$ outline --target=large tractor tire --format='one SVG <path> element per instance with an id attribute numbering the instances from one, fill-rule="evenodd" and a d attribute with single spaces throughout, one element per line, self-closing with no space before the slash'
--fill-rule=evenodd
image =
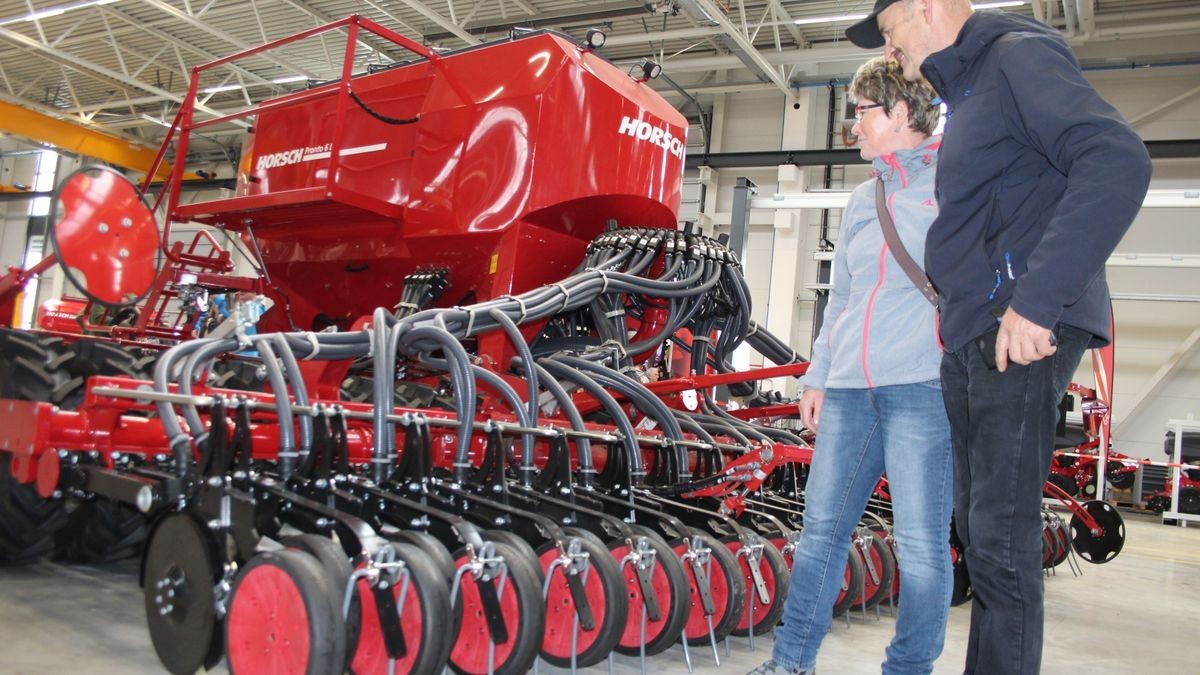
<path id="1" fill-rule="evenodd" d="M 47 500 L 41 497 L 32 484 L 18 483 L 11 474 L 12 455 L 0 447 L 0 564 L 24 562 L 51 552 L 54 546 L 54 535 L 65 523 L 67 518 L 62 499 Z M 72 380 L 63 366 L 72 356 L 63 350 L 61 340 L 39 336 L 33 333 L 0 328 L 0 398 L 16 399 L 60 404 Z"/>
<path id="2" fill-rule="evenodd" d="M 98 495 L 81 501 L 69 514 L 66 524 L 56 535 L 56 556 L 66 562 L 81 564 L 115 561 L 140 555 L 146 538 L 148 523 L 144 515 L 134 508 Z M 155 354 L 149 356 L 114 343 L 101 340 L 81 339 L 65 349 L 72 356 L 63 363 L 70 378 L 64 389 L 60 406 L 65 409 L 74 409 L 84 401 L 88 378 L 95 376 L 120 376 L 138 379 L 151 379 Z"/>

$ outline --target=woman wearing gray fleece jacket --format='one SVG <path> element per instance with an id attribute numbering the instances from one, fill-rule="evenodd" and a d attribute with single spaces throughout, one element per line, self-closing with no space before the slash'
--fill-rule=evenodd
<path id="1" fill-rule="evenodd" d="M 879 478 L 886 472 L 892 500 L 901 577 L 899 611 L 895 636 L 886 651 L 883 673 L 929 673 L 942 648 L 952 585 L 948 540 L 952 503 L 952 456 L 948 423 L 938 378 L 942 352 L 937 335 L 937 313 L 890 254 L 876 213 L 876 182 L 883 181 L 887 206 L 905 249 L 917 260 L 922 260 L 926 234 L 937 213 L 934 184 L 940 138 L 931 136 L 940 115 L 928 84 L 907 82 L 898 65 L 877 58 L 868 62 L 857 72 L 850 91 L 857 103 L 855 131 L 863 158 L 872 160 L 878 176 L 857 187 L 844 212 L 835 258 L 833 282 L 821 332 L 814 346 L 800 406 L 803 423 L 819 433 L 805 493 L 804 527 L 795 553 L 791 587 L 782 626 L 776 632 L 773 658 L 753 673 L 810 673 L 815 667 L 818 648 L 830 625 L 834 601 L 841 588 L 852 533 Z"/>

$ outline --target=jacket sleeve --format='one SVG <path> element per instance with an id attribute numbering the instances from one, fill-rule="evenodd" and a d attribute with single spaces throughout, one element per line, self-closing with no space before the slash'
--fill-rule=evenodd
<path id="1" fill-rule="evenodd" d="M 851 286 L 849 267 L 847 257 L 851 237 L 840 234 L 835 250 L 833 276 L 833 282 L 823 316 L 821 331 L 813 344 L 809 367 L 803 379 L 804 388 L 824 390 L 831 366 L 831 337 L 838 318 L 846 308 Z M 862 190 L 856 190 L 852 195 L 843 214 L 842 233 L 848 233 L 859 216 Z"/>
<path id="2" fill-rule="evenodd" d="M 1053 167 L 1067 177 L 1067 188 L 1042 237 L 1027 262 L 1027 271 L 1017 282 L 1011 304 L 1014 311 L 1047 329 L 1056 323 L 1064 308 L 1074 303 L 1099 274 L 1141 207 L 1150 180 L 1151 164 L 1144 144 L 1122 116 L 1089 85 L 1067 47 L 1047 38 L 1029 37 L 998 43 L 1001 72 L 1011 92 L 1015 112 L 1005 119 L 1018 140 L 1042 154 Z"/>

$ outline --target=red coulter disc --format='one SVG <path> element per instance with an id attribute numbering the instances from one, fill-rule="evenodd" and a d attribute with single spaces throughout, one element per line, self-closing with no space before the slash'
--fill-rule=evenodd
<path id="1" fill-rule="evenodd" d="M 863 592 L 851 609 L 860 609 L 864 603 L 875 597 L 879 591 L 880 583 L 874 579 L 864 559 Z M 884 561 L 874 545 L 869 545 L 867 551 L 871 566 L 882 581 L 884 575 L 883 567 Z M 857 548 L 857 544 L 852 544 L 852 551 Z"/>
<path id="2" fill-rule="evenodd" d="M 851 606 L 861 602 L 863 598 L 862 589 L 863 578 L 867 574 L 863 560 L 855 546 L 851 544 L 847 557 L 847 561 L 843 579 L 844 589 L 840 590 L 833 608 L 833 616 L 838 617 L 848 611 Z"/>
<path id="3" fill-rule="evenodd" d="M 770 600 L 765 605 L 761 603 L 750 571 L 749 560 L 746 556 L 738 556 L 739 565 L 742 573 L 742 578 L 747 591 L 746 607 L 735 629 L 737 631 L 748 631 L 750 624 L 750 608 L 753 601 L 756 624 L 760 622 L 777 601 L 777 582 L 772 567 L 763 560 L 759 560 L 759 568 Z M 727 541 L 726 546 L 736 557 L 741 545 L 740 541 Z"/>
<path id="4" fill-rule="evenodd" d="M 228 628 L 227 655 L 232 668 L 245 673 L 306 673 L 309 663 L 311 649 L 309 623 L 310 619 L 302 593 L 295 580 L 281 568 L 273 565 L 262 565 L 246 571 L 238 583 L 238 590 L 232 597 L 227 616 Z"/>
<path id="5" fill-rule="evenodd" d="M 365 578 L 357 582 L 357 593 L 361 606 L 361 619 L 357 648 L 351 662 L 351 671 L 357 675 L 385 674 L 389 672 L 389 663 L 373 591 Z M 421 643 L 423 626 L 425 619 L 422 606 L 415 585 L 410 583 L 401 610 L 401 629 L 408 651 L 407 655 L 396 661 L 394 673 L 411 673 L 413 664 L 419 654 L 418 647 Z M 392 589 L 397 606 L 401 605 L 400 595 L 403 587 L 403 581 L 399 581 Z"/>
<path id="6" fill-rule="evenodd" d="M 621 648 L 637 649 L 641 643 L 641 621 L 644 604 L 635 569 L 631 566 L 624 566 L 622 572 L 629 600 L 627 618 L 622 635 L 618 643 Z M 660 609 L 660 619 L 656 621 L 646 618 L 645 637 L 647 644 L 655 641 L 666 626 L 670 613 L 669 605 L 671 594 L 670 581 L 665 571 L 656 563 L 650 577 L 650 582 Z M 629 546 L 622 544 L 612 549 L 612 554 L 619 564 L 629 552 Z"/>
<path id="7" fill-rule="evenodd" d="M 553 656 L 569 660 L 572 652 L 572 638 L 577 612 L 567 581 L 566 570 L 561 567 L 555 567 L 546 598 L 546 631 L 541 650 Z M 600 573 L 593 568 L 587 574 L 587 580 L 584 584 L 584 589 L 595 623 L 593 630 L 579 628 L 575 653 L 581 653 L 592 647 L 599 636 L 599 628 L 603 625 L 608 610 Z M 549 576 L 549 566 L 558 556 L 558 548 L 550 548 L 539 557 L 543 572 Z"/>
<path id="8" fill-rule="evenodd" d="M 709 623 L 706 617 L 692 566 L 688 563 L 684 565 L 690 585 L 690 608 L 685 629 L 685 633 L 688 639 L 708 638 L 709 630 Z M 712 559 L 707 571 L 710 584 L 709 589 L 713 607 L 712 620 L 714 627 L 727 612 L 730 602 L 730 589 L 718 562 Z M 672 548 L 680 556 L 687 552 L 687 545 L 681 542 Z"/>
<path id="9" fill-rule="evenodd" d="M 474 577 L 468 573 L 463 576 L 455 606 L 461 609 L 461 627 L 456 641 L 451 651 L 450 660 L 459 672 L 474 673 L 488 673 L 490 636 L 482 602 Z M 505 579 L 503 591 L 500 595 L 501 614 L 509 636 L 508 642 L 495 644 L 494 665 L 498 668 L 511 654 L 518 631 L 520 612 L 516 591 L 510 579 Z M 455 569 L 460 568 L 469 561 L 465 556 L 455 560 Z M 498 588 L 499 577 L 490 582 Z"/>

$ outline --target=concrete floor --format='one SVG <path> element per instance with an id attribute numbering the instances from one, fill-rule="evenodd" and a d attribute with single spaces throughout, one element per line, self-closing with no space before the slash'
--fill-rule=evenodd
<path id="1" fill-rule="evenodd" d="M 1157 518 L 1125 513 L 1127 536 L 1125 548 L 1113 562 L 1099 566 L 1084 564 L 1083 577 L 1073 577 L 1065 564 L 1047 583 L 1047 621 L 1043 673 L 1163 674 L 1200 672 L 1194 644 L 1196 618 L 1200 613 L 1200 527 L 1182 528 L 1161 525 Z M 84 672 L 96 675 L 162 672 L 146 632 L 135 562 L 103 566 L 67 566 L 45 562 L 29 566 L 0 569 L 0 673 L 29 674 Z M 877 621 L 872 613 L 867 620 L 838 621 L 824 643 L 818 667 L 825 674 L 876 674 L 895 622 L 886 616 Z M 715 664 L 711 650 L 692 648 L 695 673 L 745 673 L 770 655 L 770 637 L 757 640 L 753 652 L 745 639 L 730 639 L 728 656 L 721 648 L 721 666 Z M 952 609 L 945 650 L 934 671 L 943 674 L 961 672 L 970 609 L 966 606 Z M 651 660 L 647 667 L 658 675 L 687 673 L 679 647 Z M 614 673 L 639 673 L 638 660 L 619 656 L 614 661 Z M 602 666 L 588 670 L 598 675 L 608 671 Z M 541 673 L 564 672 L 543 665 Z"/>

